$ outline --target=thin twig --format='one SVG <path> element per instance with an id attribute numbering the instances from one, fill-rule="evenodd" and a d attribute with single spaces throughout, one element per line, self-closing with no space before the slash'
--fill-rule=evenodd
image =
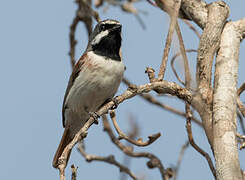
<path id="1" fill-rule="evenodd" d="M 157 7 L 157 4 L 151 0 L 147 0 L 147 2 L 151 5 L 155 7 Z"/>
<path id="2" fill-rule="evenodd" d="M 179 82 L 183 85 L 185 85 L 185 84 L 180 78 L 174 66 L 174 63 L 177 57 L 181 55 L 181 52 L 176 53 L 172 58 L 171 61 L 171 66 L 174 73 Z M 186 52 L 197 52 L 197 50 L 193 49 L 187 49 Z"/>
<path id="3" fill-rule="evenodd" d="M 143 21 L 139 15 L 140 10 L 139 12 L 138 8 L 137 10 L 134 5 L 135 1 L 128 1 L 120 5 L 121 9 L 126 12 L 129 13 L 133 14 L 136 18 L 142 28 L 142 29 L 146 29 L 146 26 Z"/>
<path id="4" fill-rule="evenodd" d="M 163 180 L 165 180 L 167 177 L 167 173 L 166 175 L 165 170 L 159 158 L 157 158 L 154 154 L 146 152 L 134 152 L 132 148 L 124 145 L 118 140 L 112 131 L 111 127 L 110 126 L 109 122 L 106 117 L 107 116 L 102 116 L 103 118 L 104 131 L 106 131 L 110 138 L 113 143 L 122 151 L 129 156 L 134 157 L 138 157 L 138 158 L 142 157 L 144 158 L 148 158 L 149 160 L 147 163 L 148 168 L 158 168 L 162 177 Z"/>
<path id="5" fill-rule="evenodd" d="M 66 180 L 65 173 L 65 168 L 59 168 L 60 180 Z"/>
<path id="6" fill-rule="evenodd" d="M 200 34 L 194 26 L 187 20 L 183 19 L 184 23 L 192 30 L 193 30 L 193 32 L 198 36 L 199 40 L 201 36 Z"/>
<path id="7" fill-rule="evenodd" d="M 245 91 L 245 83 L 243 83 L 237 91 L 239 97 L 241 94 L 242 93 Z"/>
<path id="8" fill-rule="evenodd" d="M 173 12 L 173 14 L 170 14 L 171 20 L 168 33 L 167 38 L 165 45 L 164 52 L 163 56 L 162 61 L 158 75 L 158 80 L 162 80 L 164 77 L 165 72 L 167 63 L 168 57 L 169 52 L 172 40 L 173 34 L 177 20 L 178 15 L 181 3 L 181 0 L 177 0 L 175 3 L 175 8 Z"/>
<path id="9" fill-rule="evenodd" d="M 187 106 L 186 110 L 187 108 L 186 112 L 187 110 L 187 115 L 186 128 L 188 133 L 188 137 L 189 141 L 193 148 L 203 156 L 205 157 L 207 161 L 212 173 L 215 178 L 216 176 L 216 171 L 213 164 L 211 159 L 208 153 L 207 153 L 198 146 L 195 142 L 193 138 L 191 126 L 191 117 L 192 115 L 190 110 Z"/>
<path id="10" fill-rule="evenodd" d="M 130 135 L 128 135 L 130 139 L 132 139 L 136 138 L 139 134 L 140 129 L 139 129 L 138 125 L 134 119 L 132 115 L 130 115 L 129 118 L 130 127 L 130 131 L 127 133 Z M 125 154 L 124 155 L 123 164 L 129 168 L 130 166 L 131 158 Z M 127 178 L 126 174 L 121 174 L 120 179 L 121 180 L 127 180 Z M 132 146 L 128 141 L 126 146 Z"/>
<path id="11" fill-rule="evenodd" d="M 123 12 L 129 13 L 135 16 L 137 21 L 139 22 L 140 26 L 144 29 L 146 29 L 146 27 L 141 17 L 140 18 L 140 13 L 142 14 L 146 14 L 146 12 L 142 10 L 137 9 L 134 5 L 134 4 L 139 1 L 135 0 L 131 1 L 131 0 L 126 1 L 110 0 L 104 0 L 108 3 L 107 5 L 104 9 L 104 13 L 105 12 L 109 9 L 109 5 L 120 7 Z M 95 2 L 95 6 L 98 7 L 100 7 L 103 3 L 105 1 L 99 0 L 98 0 Z"/>
<path id="12" fill-rule="evenodd" d="M 242 115 L 241 115 L 239 111 L 237 111 L 237 114 L 240 124 L 243 134 L 245 134 L 245 128 Z"/>
<path id="13" fill-rule="evenodd" d="M 241 150 L 245 148 L 245 135 L 242 135 L 238 133 L 235 135 L 239 138 L 238 141 L 240 144 L 239 150 L 240 149 Z"/>
<path id="14" fill-rule="evenodd" d="M 69 39 L 70 43 L 70 49 L 69 53 L 72 70 L 76 62 L 75 59 L 75 47 L 77 42 L 75 39 L 75 34 L 77 26 L 79 22 L 83 22 L 85 25 L 87 31 L 88 37 L 89 37 L 92 32 L 92 18 L 93 16 L 98 23 L 100 20 L 98 13 L 92 9 L 91 4 L 91 0 L 76 0 L 76 2 L 78 6 L 76 13 L 76 14 L 70 27 Z"/>
<path id="15" fill-rule="evenodd" d="M 237 104 L 239 109 L 243 116 L 244 118 L 245 116 L 245 106 L 240 99 L 240 95 L 244 92 L 245 88 L 245 83 L 243 83 L 237 91 L 238 96 L 237 99 Z"/>
<path id="16" fill-rule="evenodd" d="M 72 163 L 71 167 L 72 171 L 71 180 L 76 180 L 77 175 L 77 171 L 78 167 L 75 167 Z"/>
<path id="17" fill-rule="evenodd" d="M 129 142 L 137 146 L 147 146 L 151 144 L 158 139 L 161 135 L 162 134 L 158 133 L 148 136 L 148 141 L 144 142 L 142 142 L 142 139 L 138 139 L 137 141 L 128 137 L 127 135 L 123 133 L 117 123 L 116 119 L 116 115 L 114 110 L 113 110 L 111 111 L 110 112 L 110 116 L 112 120 L 114 126 L 116 130 L 119 135 L 118 139 L 120 139 L 118 140 L 124 139 Z"/>
<path id="18" fill-rule="evenodd" d="M 69 36 L 70 40 L 70 52 L 69 52 L 71 67 L 73 68 L 76 62 L 75 59 L 75 47 L 77 43 L 77 41 L 75 39 L 75 34 L 76 28 L 78 24 L 79 20 L 79 18 L 77 15 L 73 20 L 73 21 L 70 27 L 70 32 Z"/>
<path id="19" fill-rule="evenodd" d="M 189 65 L 188 60 L 186 53 L 185 47 L 184 46 L 184 42 L 182 37 L 180 28 L 178 22 L 176 22 L 176 26 L 175 27 L 179 41 L 181 54 L 182 54 L 182 57 L 184 61 L 185 75 L 185 85 L 187 89 L 190 89 L 191 77 Z"/>
<path id="20" fill-rule="evenodd" d="M 132 179 L 137 180 L 137 178 L 130 170 L 130 169 L 116 161 L 115 157 L 112 155 L 110 155 L 106 157 L 99 156 L 95 155 L 87 154 L 84 149 L 81 143 L 80 142 L 77 148 L 78 152 L 85 158 L 87 162 L 98 161 L 104 162 L 114 165 L 119 168 L 120 172 L 123 172 L 129 175 Z"/>
<path id="21" fill-rule="evenodd" d="M 180 167 L 184 154 L 186 150 L 189 146 L 190 143 L 188 142 L 190 141 L 186 141 L 181 148 L 177 162 L 175 170 L 174 179 L 175 180 L 177 179 L 177 177 Z"/>

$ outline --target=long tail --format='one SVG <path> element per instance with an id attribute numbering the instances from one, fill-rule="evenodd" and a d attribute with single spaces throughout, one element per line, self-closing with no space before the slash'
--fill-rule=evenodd
<path id="1" fill-rule="evenodd" d="M 58 164 L 59 166 L 58 161 L 59 157 L 62 155 L 63 151 L 65 148 L 72 140 L 73 139 L 71 133 L 69 132 L 69 128 L 65 128 L 63 135 L 57 150 L 53 159 L 53 163 L 52 164 L 54 168 L 58 168 Z M 69 153 L 67 160 L 68 162 L 70 155 Z"/>

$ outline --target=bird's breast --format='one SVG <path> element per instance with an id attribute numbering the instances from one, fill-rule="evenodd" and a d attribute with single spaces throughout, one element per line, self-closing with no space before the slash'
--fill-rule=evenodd
<path id="1" fill-rule="evenodd" d="M 88 52 L 86 57 L 88 57 L 84 63 L 78 76 L 75 80 L 73 86 L 70 91 L 67 98 L 67 103 L 69 107 L 77 111 L 82 111 L 80 110 L 85 109 L 88 111 L 96 111 L 107 99 L 112 98 L 115 94 L 119 86 L 122 79 L 124 70 L 124 66 L 122 62 L 110 59 L 106 59 L 104 57 L 97 55 L 92 52 Z"/>

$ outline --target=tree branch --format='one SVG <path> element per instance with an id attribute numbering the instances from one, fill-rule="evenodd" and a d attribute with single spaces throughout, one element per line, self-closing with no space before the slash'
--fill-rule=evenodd
<path id="1" fill-rule="evenodd" d="M 143 93 L 138 95 L 148 102 L 157 106 L 160 107 L 165 110 L 173 113 L 182 117 L 186 117 L 185 114 L 185 112 L 182 112 L 170 106 L 166 105 L 159 101 L 151 95 L 148 93 Z M 192 117 L 192 121 L 196 123 L 199 127 L 203 128 L 202 122 L 195 117 Z M 127 86 L 131 86 L 132 82 L 131 84 L 126 78 L 123 78 L 123 84 L 124 82 Z"/>
<path id="2" fill-rule="evenodd" d="M 195 142 L 193 138 L 191 126 L 191 117 L 192 115 L 190 110 L 188 106 L 187 108 L 187 114 L 186 112 L 187 116 L 186 127 L 188 135 L 188 137 L 189 141 L 193 148 L 203 156 L 205 157 L 208 163 L 212 173 L 215 178 L 216 176 L 216 172 L 214 166 L 210 157 L 208 153 L 207 153 L 198 146 Z"/>
<path id="3" fill-rule="evenodd" d="M 128 147 L 123 145 L 116 137 L 112 131 L 109 123 L 106 117 L 104 115 L 103 117 L 103 121 L 104 129 L 107 133 L 111 139 L 112 142 L 122 151 L 129 156 L 134 157 L 138 157 L 138 158 L 142 157 L 144 158 L 148 158 L 149 160 L 147 163 L 148 168 L 158 168 L 162 177 L 163 180 L 165 180 L 167 177 L 167 173 L 166 175 L 165 170 L 160 160 L 154 155 L 150 153 L 146 152 L 133 152 L 133 151 L 132 147 Z"/>
<path id="4" fill-rule="evenodd" d="M 211 86 L 212 70 L 213 59 L 215 54 L 218 49 L 220 42 L 220 38 L 224 25 L 229 14 L 229 9 L 227 5 L 223 2 L 219 1 L 208 6 L 208 20 L 201 37 L 198 50 L 197 63 L 196 77 L 198 85 L 198 90 L 202 97 L 204 101 L 210 104 L 212 100 L 212 90 Z"/>
<path id="5" fill-rule="evenodd" d="M 77 169 L 78 167 L 73 166 L 75 165 L 71 165 L 72 172 L 71 179 L 72 180 L 76 180 L 77 174 Z"/>
<path id="6" fill-rule="evenodd" d="M 189 146 L 190 142 L 189 144 L 189 141 L 186 141 L 185 145 L 184 143 L 183 146 L 181 148 L 178 159 L 175 170 L 174 180 L 178 179 L 177 178 L 177 177 L 180 167 L 184 154 L 186 150 Z"/>
<path id="7" fill-rule="evenodd" d="M 173 34 L 177 20 L 181 3 L 181 0 L 176 0 L 173 13 L 171 14 L 169 14 L 171 18 L 171 20 L 168 33 L 167 38 L 165 45 L 164 52 L 163 56 L 162 61 L 158 75 L 158 80 L 162 80 L 164 77 L 165 72 L 167 63 L 168 57 L 169 52 L 172 40 Z"/>
<path id="8" fill-rule="evenodd" d="M 180 51 L 184 62 L 185 76 L 185 85 L 188 90 L 190 89 L 191 77 L 189 66 L 188 59 L 186 53 L 185 47 L 184 46 L 184 42 L 182 37 L 180 28 L 178 22 L 176 22 L 176 26 L 175 27 L 177 34 L 180 46 Z"/>
<path id="9" fill-rule="evenodd" d="M 238 36 L 239 32 L 237 28 L 237 22 L 228 22 L 225 26 L 222 33 L 220 47 L 216 60 L 215 78 L 214 82 L 213 111 L 213 115 L 214 151 L 215 158 L 216 162 L 217 178 L 220 179 L 224 179 L 224 177 L 233 177 L 234 179 L 241 180 L 243 179 L 240 168 L 240 164 L 238 156 L 238 152 L 236 135 L 237 127 L 237 117 L 236 119 L 237 111 L 237 86 L 238 68 L 239 50 L 240 46 L 241 36 Z"/>
<path id="10" fill-rule="evenodd" d="M 128 137 L 127 135 L 122 132 L 116 121 L 116 117 L 115 112 L 113 109 L 111 112 L 110 110 L 110 116 L 112 120 L 114 126 L 116 130 L 119 135 L 118 139 L 120 139 L 118 140 L 124 139 L 129 142 L 137 146 L 147 146 L 151 144 L 158 139 L 161 135 L 160 133 L 155 134 L 148 136 L 148 141 L 144 142 L 143 143 L 141 138 L 138 140 L 137 141 Z"/>
<path id="11" fill-rule="evenodd" d="M 200 0 L 182 0 L 181 8 L 184 13 L 194 21 L 197 25 L 203 29 L 204 29 L 205 26 L 207 22 L 208 12 L 207 5 L 204 1 Z"/>
<path id="12" fill-rule="evenodd" d="M 70 27 L 69 39 L 70 43 L 70 49 L 69 53 L 71 66 L 73 68 L 76 62 L 75 59 L 75 47 L 77 42 L 75 39 L 75 34 L 77 26 L 79 22 L 83 22 L 85 25 L 87 31 L 88 37 L 89 37 L 92 32 L 92 17 L 93 17 L 98 21 L 96 22 L 100 21 L 100 19 L 98 13 L 91 8 L 91 0 L 76 0 L 75 2 L 77 3 L 78 7 L 76 11 L 76 14 Z"/>
<path id="13" fill-rule="evenodd" d="M 243 117 L 245 117 L 245 106 L 240 99 L 240 96 L 243 91 L 244 93 L 245 87 L 245 83 L 243 83 L 239 89 L 237 91 L 238 96 L 237 100 L 237 104 L 241 113 L 242 113 Z"/>
<path id="14" fill-rule="evenodd" d="M 130 170 L 130 169 L 124 166 L 115 160 L 115 157 L 112 155 L 110 155 L 106 157 L 99 156 L 87 154 L 84 149 L 81 143 L 80 142 L 77 148 L 78 152 L 85 158 L 87 162 L 98 161 L 104 162 L 114 165 L 119 168 L 120 172 L 123 172 L 129 175 L 132 179 L 137 180 L 137 178 Z"/>
<path id="15" fill-rule="evenodd" d="M 229 13 L 229 9 L 227 5 L 222 1 L 217 2 L 213 3 L 208 6 L 208 18 L 203 33 L 201 37 L 199 46 L 198 51 L 196 71 L 196 76 L 198 91 L 199 100 L 202 105 L 194 106 L 199 113 L 203 121 L 204 129 L 210 145 L 212 146 L 213 142 L 212 117 L 212 101 L 213 93 L 211 83 L 212 79 L 212 69 L 213 59 L 215 54 L 218 49 L 220 42 L 220 37 L 225 23 Z"/>
<path id="16" fill-rule="evenodd" d="M 179 82 L 183 85 L 185 85 L 184 81 L 181 80 L 174 66 L 174 63 L 177 57 L 181 55 L 181 52 L 179 52 L 175 54 L 172 58 L 170 62 L 171 62 L 171 66 L 174 73 Z M 186 52 L 197 52 L 197 50 L 193 49 L 187 49 Z"/>
<path id="17" fill-rule="evenodd" d="M 200 39 L 201 35 L 200 34 L 194 26 L 187 20 L 183 20 L 186 25 L 196 34 L 199 39 Z"/>

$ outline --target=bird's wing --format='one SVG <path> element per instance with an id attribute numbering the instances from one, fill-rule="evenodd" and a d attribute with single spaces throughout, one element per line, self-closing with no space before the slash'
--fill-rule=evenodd
<path id="1" fill-rule="evenodd" d="M 80 58 L 76 64 L 73 69 L 73 71 L 69 79 L 68 85 L 66 90 L 63 102 L 62 111 L 62 122 L 64 128 L 65 126 L 65 109 L 67 108 L 66 104 L 66 100 L 72 86 L 75 80 L 78 76 L 81 70 L 83 65 L 87 58 L 87 54 L 85 52 Z"/>

